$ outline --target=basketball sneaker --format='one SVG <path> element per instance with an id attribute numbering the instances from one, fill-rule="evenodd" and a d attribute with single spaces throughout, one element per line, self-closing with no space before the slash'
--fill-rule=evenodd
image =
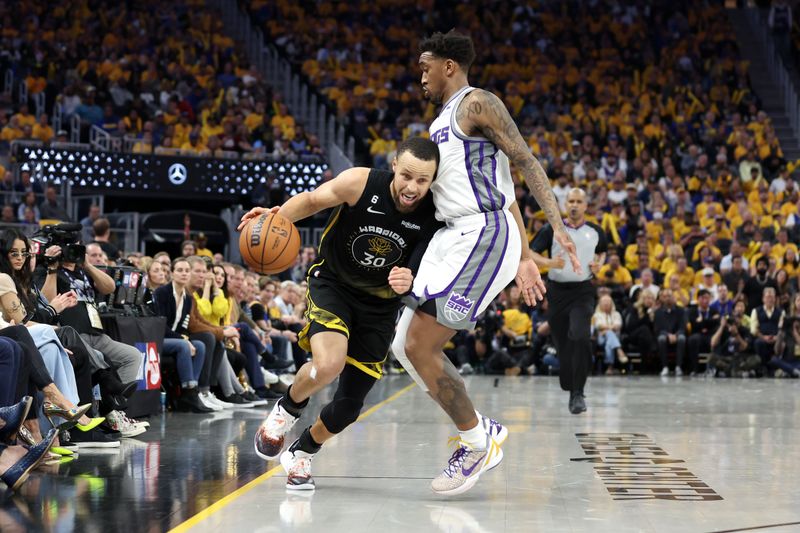
<path id="1" fill-rule="evenodd" d="M 431 482 L 431 489 L 438 494 L 450 496 L 464 493 L 474 486 L 482 473 L 495 467 L 503 460 L 503 451 L 493 438 L 487 433 L 486 438 L 486 449 L 476 450 L 471 448 L 457 437 L 450 440 L 458 442 L 458 447 L 449 460 L 447 466 L 442 473 Z"/>
<path id="2" fill-rule="evenodd" d="M 281 404 L 281 400 L 276 402 L 267 418 L 261 425 L 257 431 L 254 438 L 255 451 L 260 458 L 267 460 L 271 460 L 278 457 L 284 445 L 285 440 L 285 436 L 291 429 L 299 418 L 294 416 L 284 409 Z"/>
<path id="3" fill-rule="evenodd" d="M 310 454 L 299 449 L 299 438 L 286 451 L 281 454 L 280 459 L 281 464 L 288 475 L 286 488 L 289 490 L 315 490 L 315 483 L 311 474 L 311 464 L 314 454 Z"/>
<path id="4" fill-rule="evenodd" d="M 498 446 L 502 446 L 508 437 L 508 429 L 495 420 L 485 416 L 481 415 L 480 421 L 485 431 L 494 441 Z"/>

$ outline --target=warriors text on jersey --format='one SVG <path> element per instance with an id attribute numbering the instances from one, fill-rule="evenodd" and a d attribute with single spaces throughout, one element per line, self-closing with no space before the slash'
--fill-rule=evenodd
<path id="1" fill-rule="evenodd" d="M 393 172 L 373 169 L 370 173 L 363 193 L 354 207 L 343 203 L 333 211 L 323 234 L 320 246 L 320 261 L 324 259 L 322 272 L 329 271 L 342 282 L 349 286 L 382 298 L 398 298 L 397 294 L 390 288 L 387 279 L 392 267 L 407 267 L 412 252 L 420 242 L 427 242 L 438 224 L 434 217 L 434 210 L 431 196 L 427 194 L 413 212 L 403 213 L 397 210 L 390 188 L 393 177 Z"/>
<path id="2" fill-rule="evenodd" d="M 507 156 L 485 137 L 468 137 L 457 125 L 455 112 L 465 96 L 476 88 L 468 86 L 460 90 L 450 98 L 430 127 L 430 138 L 438 145 L 440 153 L 440 162 L 437 177 L 431 186 L 438 220 L 449 221 L 457 218 L 481 213 L 508 209 L 514 199 L 514 186 Z"/>

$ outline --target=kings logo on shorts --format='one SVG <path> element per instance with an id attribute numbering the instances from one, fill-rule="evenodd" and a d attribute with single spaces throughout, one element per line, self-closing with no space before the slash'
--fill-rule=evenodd
<path id="1" fill-rule="evenodd" d="M 447 319 L 453 322 L 458 322 L 464 319 L 468 314 L 474 305 L 474 301 L 455 292 L 452 292 L 444 305 L 443 312 Z"/>

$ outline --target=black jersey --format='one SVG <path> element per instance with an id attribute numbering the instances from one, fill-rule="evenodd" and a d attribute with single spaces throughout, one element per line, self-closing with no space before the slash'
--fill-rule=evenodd
<path id="1" fill-rule="evenodd" d="M 387 282 L 389 273 L 393 267 L 408 267 L 411 256 L 417 246 L 426 244 L 440 224 L 434 218 L 435 211 L 431 194 L 427 194 L 418 207 L 411 213 L 402 213 L 397 210 L 389 188 L 394 174 L 389 171 L 371 169 L 364 191 L 354 207 L 343 203 L 333 211 L 322 236 L 319 249 L 319 263 L 324 260 L 319 272 L 332 274 L 341 282 L 355 289 L 383 298 L 399 298 Z M 311 275 L 321 275 L 313 271 Z"/>

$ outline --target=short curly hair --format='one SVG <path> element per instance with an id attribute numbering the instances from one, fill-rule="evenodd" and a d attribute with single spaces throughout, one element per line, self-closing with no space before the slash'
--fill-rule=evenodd
<path id="1" fill-rule="evenodd" d="M 457 63 L 466 71 L 468 71 L 476 56 L 472 39 L 468 36 L 453 29 L 446 33 L 436 32 L 428 37 L 422 39 L 419 45 L 419 53 L 429 52 L 437 57 L 445 59 L 451 59 Z"/>

